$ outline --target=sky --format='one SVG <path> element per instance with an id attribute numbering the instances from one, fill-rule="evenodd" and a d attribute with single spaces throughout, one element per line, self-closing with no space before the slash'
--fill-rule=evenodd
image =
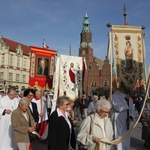
<path id="1" fill-rule="evenodd" d="M 124 25 L 123 11 L 123 7 L 125 3 L 127 10 L 127 24 L 135 26 L 145 26 L 145 29 L 142 31 L 147 34 L 145 38 L 146 56 L 147 56 L 146 61 L 147 66 L 149 65 L 150 51 L 150 6 L 150 0 L 0 0 L 0 35 L 4 37 L 15 41 L 29 46 L 33 46 L 42 47 L 43 39 L 50 49 L 58 50 L 58 54 L 62 54 L 66 55 L 69 54 L 69 48 L 71 44 L 72 55 L 78 56 L 78 53 L 80 45 L 80 34 L 82 30 L 82 25 L 85 14 L 87 9 L 88 14 L 90 23 L 90 27 L 92 34 L 92 42 L 94 54 L 97 58 L 104 60 L 106 55 L 107 55 L 108 35 L 110 28 L 106 27 L 106 24 L 109 23 L 113 25 Z"/>

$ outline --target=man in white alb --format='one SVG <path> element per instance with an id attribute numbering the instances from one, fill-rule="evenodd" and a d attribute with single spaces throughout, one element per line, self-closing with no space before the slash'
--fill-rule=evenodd
<path id="1" fill-rule="evenodd" d="M 18 149 L 16 148 L 16 144 L 13 139 L 13 131 L 11 121 L 11 117 L 12 111 L 18 107 L 18 101 L 15 97 L 16 92 L 15 91 L 14 89 L 10 89 L 8 92 L 8 94 L 2 98 L 1 97 L 0 104 L 0 119 L 1 117 L 0 122 L 0 150 L 14 150 Z"/>
<path id="2" fill-rule="evenodd" d="M 126 93 L 125 89 L 126 89 L 124 85 L 123 84 L 117 89 L 116 89 L 112 96 L 112 104 L 111 115 L 111 120 L 113 125 L 114 133 L 114 138 L 117 139 L 123 136 L 129 129 L 129 122 L 134 119 L 135 115 L 134 108 L 134 106 L 130 99 L 130 98 Z M 128 136 L 120 143 L 116 145 L 114 150 L 130 150 L 130 136 Z"/>

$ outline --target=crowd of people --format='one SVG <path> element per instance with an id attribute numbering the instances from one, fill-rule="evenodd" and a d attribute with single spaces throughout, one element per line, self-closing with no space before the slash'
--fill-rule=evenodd
<path id="1" fill-rule="evenodd" d="M 112 145 L 110 141 L 117 139 L 121 137 L 129 130 L 130 122 L 134 120 L 135 116 L 135 109 L 140 113 L 144 100 L 142 96 L 139 96 L 139 98 L 134 100 L 129 96 L 125 90 L 125 88 L 121 85 L 119 88 L 115 89 L 113 93 L 111 98 L 107 99 L 104 94 L 100 95 L 95 94 L 92 96 L 88 96 L 84 93 L 81 98 L 80 98 L 75 101 L 70 100 L 70 98 L 64 95 L 57 98 L 55 110 L 52 113 L 53 102 L 54 104 L 53 98 L 54 92 L 49 92 L 43 93 L 42 91 L 31 89 L 27 89 L 23 92 L 21 92 L 22 95 L 19 94 L 19 90 L 15 89 L 9 89 L 7 94 L 2 90 L 0 90 L 0 137 L 2 137 L 0 141 L 0 150 L 32 150 L 32 145 L 34 141 L 30 141 L 29 134 L 32 133 L 37 133 L 40 137 L 47 145 L 47 150 L 80 150 L 84 149 L 89 150 L 111 150 L 113 146 L 113 150 L 130 150 L 130 135 L 126 138 L 117 145 Z M 142 124 L 142 139 L 145 141 L 144 144 L 145 147 L 150 148 L 149 140 L 150 138 L 150 101 L 147 101 L 146 106 L 142 114 L 140 121 Z"/>

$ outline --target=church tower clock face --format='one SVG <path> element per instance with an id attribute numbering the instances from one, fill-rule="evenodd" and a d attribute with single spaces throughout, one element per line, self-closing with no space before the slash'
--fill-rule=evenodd
<path id="1" fill-rule="evenodd" d="M 92 43 L 90 41 L 87 45 L 92 48 Z"/>
<path id="2" fill-rule="evenodd" d="M 86 42 L 82 42 L 81 45 L 81 47 L 86 47 L 87 45 L 87 43 Z"/>

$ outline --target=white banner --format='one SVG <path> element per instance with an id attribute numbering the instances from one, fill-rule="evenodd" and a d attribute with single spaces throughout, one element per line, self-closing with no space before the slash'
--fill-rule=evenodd
<path id="1" fill-rule="evenodd" d="M 62 55 L 60 55 L 59 58 L 60 60 L 58 66 L 59 64 L 59 82 L 58 95 L 60 96 L 65 95 L 69 97 L 70 97 L 71 100 L 75 100 L 78 96 L 78 92 L 82 89 L 82 74 L 83 62 L 83 58 L 81 57 Z"/>

